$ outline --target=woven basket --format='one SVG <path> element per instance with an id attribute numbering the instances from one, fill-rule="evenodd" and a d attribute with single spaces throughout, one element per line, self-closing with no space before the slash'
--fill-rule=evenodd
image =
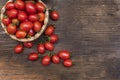
<path id="1" fill-rule="evenodd" d="M 46 8 L 45 17 L 44 24 L 39 32 L 36 33 L 33 37 L 21 39 L 16 38 L 15 35 L 12 35 L 7 32 L 6 27 L 2 22 L 2 20 L 1 22 L 2 28 L 4 29 L 5 33 L 9 35 L 12 39 L 22 42 L 25 42 L 32 41 L 40 37 L 46 28 L 48 22 L 49 16 L 49 11 L 47 6 L 40 0 L 37 0 L 40 2 L 44 4 Z M 5 6 L 6 6 L 5 4 L 1 10 L 1 19 L 1 21 L 4 15 L 5 11 Z M 13 0 L 9 0 L 6 4 L 9 2 L 13 2 Z"/>

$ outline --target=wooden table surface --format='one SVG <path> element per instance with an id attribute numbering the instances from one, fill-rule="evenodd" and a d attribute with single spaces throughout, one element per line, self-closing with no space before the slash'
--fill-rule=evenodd
<path id="1" fill-rule="evenodd" d="M 56 28 L 56 32 L 55 33 L 59 35 L 60 40 L 59 41 L 55 46 L 55 51 L 53 52 L 57 52 L 63 49 L 70 50 L 73 54 L 72 60 L 76 63 L 75 64 L 74 66 L 70 68 L 66 68 L 61 64 L 56 65 L 54 64 L 49 65 L 51 66 L 46 67 L 42 66 L 39 59 L 37 62 L 32 62 L 27 60 L 27 55 L 31 52 L 36 51 L 36 49 L 37 43 L 42 39 L 40 38 L 33 42 L 35 43 L 34 48 L 30 49 L 25 49 L 23 53 L 19 55 L 15 55 L 13 51 L 14 46 L 19 42 L 13 40 L 7 35 L 2 33 L 3 30 L 0 26 L 0 80 L 120 80 L 120 0 L 42 0 L 50 7 L 54 7 L 59 11 L 60 15 L 61 16 L 59 21 L 55 22 L 54 22 L 50 20 L 48 24 L 55 24 Z M 0 8 L 5 4 L 7 0 L 0 0 Z"/>

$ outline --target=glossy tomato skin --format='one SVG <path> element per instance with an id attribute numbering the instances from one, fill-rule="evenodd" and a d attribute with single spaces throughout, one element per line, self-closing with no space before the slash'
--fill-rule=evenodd
<path id="1" fill-rule="evenodd" d="M 38 13 L 40 23 L 41 22 L 43 22 L 45 18 L 45 13 L 41 12 L 42 13 Z"/>
<path id="2" fill-rule="evenodd" d="M 18 20 L 23 21 L 25 21 L 27 18 L 27 13 L 24 11 L 22 11 L 18 13 Z"/>
<path id="3" fill-rule="evenodd" d="M 7 13 L 10 18 L 16 18 L 18 14 L 18 10 L 14 9 L 10 9 L 12 10 L 8 11 L 8 13 Z"/>
<path id="4" fill-rule="evenodd" d="M 35 31 L 32 29 L 31 28 L 28 32 L 28 36 L 34 36 L 35 35 Z"/>
<path id="5" fill-rule="evenodd" d="M 12 34 L 16 34 L 14 33 L 18 30 L 17 29 L 16 25 L 12 24 L 9 24 L 6 29 L 8 33 L 14 35 Z"/>
<path id="6" fill-rule="evenodd" d="M 15 46 L 14 51 L 16 54 L 19 54 L 24 50 L 23 45 L 19 44 Z"/>
<path id="7" fill-rule="evenodd" d="M 59 52 L 58 55 L 61 59 L 66 60 L 66 59 L 70 59 L 70 52 L 67 51 L 67 50 L 63 50 Z"/>
<path id="8" fill-rule="evenodd" d="M 10 18 L 6 17 L 5 16 L 2 20 L 3 24 L 7 26 L 7 24 L 8 26 L 11 22 Z"/>
<path id="9" fill-rule="evenodd" d="M 50 34 L 49 41 L 52 43 L 54 43 L 58 41 L 58 36 L 56 34 L 52 34 L 51 36 Z"/>
<path id="10" fill-rule="evenodd" d="M 15 7 L 14 2 L 9 2 L 7 3 L 5 8 L 8 10 L 16 8 Z"/>
<path id="11" fill-rule="evenodd" d="M 55 64 L 59 64 L 60 63 L 60 59 L 58 55 L 53 55 L 52 58 L 52 62 Z"/>
<path id="12" fill-rule="evenodd" d="M 31 14 L 33 15 L 29 15 L 29 20 L 32 22 L 34 22 L 38 20 L 38 15 L 36 14 Z"/>
<path id="13" fill-rule="evenodd" d="M 34 23 L 34 27 L 33 28 L 35 32 L 39 32 L 40 31 L 42 27 L 42 23 L 38 22 L 40 21 L 35 21 Z"/>
<path id="14" fill-rule="evenodd" d="M 20 25 L 20 29 L 27 32 L 33 28 L 33 23 L 29 21 L 25 21 L 27 22 L 22 22 Z"/>
<path id="15" fill-rule="evenodd" d="M 50 14 L 50 18 L 55 21 L 57 21 L 59 18 L 59 13 L 56 11 L 51 11 Z"/>
<path id="16" fill-rule="evenodd" d="M 45 42 L 45 48 L 50 51 L 54 50 L 54 45 L 53 44 L 49 42 Z"/>
<path id="17" fill-rule="evenodd" d="M 31 2 L 27 2 L 29 3 L 26 3 L 26 11 L 30 14 L 35 14 L 37 12 L 35 4 Z"/>
<path id="18" fill-rule="evenodd" d="M 15 3 L 15 8 L 19 10 L 24 10 L 25 9 L 25 5 L 24 1 L 20 0 L 16 0 Z"/>
<path id="19" fill-rule="evenodd" d="M 34 61 L 38 60 L 39 56 L 38 58 L 38 53 L 34 52 L 32 53 L 30 53 L 28 57 L 28 58 L 30 61 Z"/>
<path id="20" fill-rule="evenodd" d="M 33 43 L 31 42 L 24 42 L 24 46 L 28 48 L 32 48 L 33 47 Z"/>
<path id="21" fill-rule="evenodd" d="M 15 35 L 17 38 L 22 39 L 26 37 L 27 33 L 25 31 L 19 30 L 18 30 Z"/>
<path id="22" fill-rule="evenodd" d="M 36 2 L 36 7 L 39 13 L 40 12 L 44 12 L 45 10 L 45 5 L 44 7 L 43 3 L 39 2 L 37 4 Z"/>
<path id="23" fill-rule="evenodd" d="M 72 60 L 68 59 L 66 60 L 64 60 L 63 65 L 66 67 L 71 67 L 73 64 Z"/>
<path id="24" fill-rule="evenodd" d="M 44 56 L 41 61 L 42 65 L 47 66 L 49 65 L 51 61 L 51 57 L 49 56 Z"/>
<path id="25" fill-rule="evenodd" d="M 44 54 L 45 52 L 45 47 L 43 43 L 40 43 L 39 45 L 38 43 L 37 50 L 40 54 Z"/>
<path id="26" fill-rule="evenodd" d="M 45 35 L 48 35 L 49 36 L 53 34 L 55 30 L 54 26 L 52 25 L 50 25 L 50 27 L 49 25 L 45 31 Z"/>

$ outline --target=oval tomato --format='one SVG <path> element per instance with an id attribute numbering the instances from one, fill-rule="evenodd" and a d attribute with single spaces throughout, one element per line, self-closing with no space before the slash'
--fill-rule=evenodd
<path id="1" fill-rule="evenodd" d="M 52 25 L 51 25 L 47 27 L 45 31 L 45 35 L 49 35 L 49 36 L 53 34 L 55 30 L 54 26 Z"/>
<path id="2" fill-rule="evenodd" d="M 61 59 L 66 60 L 66 59 L 70 59 L 70 52 L 67 51 L 67 50 L 63 50 L 59 52 L 58 55 Z"/>
<path id="3" fill-rule="evenodd" d="M 45 48 L 44 44 L 40 43 L 41 44 L 38 44 L 37 50 L 40 54 L 44 54 L 45 52 Z"/>
<path id="4" fill-rule="evenodd" d="M 43 64 L 41 65 L 48 66 L 50 64 L 51 58 L 50 56 L 44 56 L 42 59 L 41 63 Z"/>
<path id="5" fill-rule="evenodd" d="M 24 50 L 23 45 L 19 44 L 15 46 L 14 51 L 16 54 L 20 54 L 23 50 L 23 48 Z"/>
<path id="6" fill-rule="evenodd" d="M 45 42 L 45 47 L 46 49 L 51 51 L 54 50 L 54 45 L 53 44 L 49 42 Z"/>
<path id="7" fill-rule="evenodd" d="M 52 62 L 55 64 L 59 64 L 60 63 L 60 59 L 57 55 L 53 55 L 52 58 Z"/>
<path id="8" fill-rule="evenodd" d="M 56 11 L 54 10 L 50 12 L 50 18 L 55 21 L 59 19 L 59 13 Z"/>
<path id="9" fill-rule="evenodd" d="M 26 3 L 26 11 L 30 14 L 35 14 L 37 12 L 35 4 L 31 2 L 27 2 L 29 3 Z"/>
<path id="10" fill-rule="evenodd" d="M 25 5 L 24 1 L 20 0 L 16 0 L 15 3 L 15 5 L 16 9 L 20 10 L 24 10 L 25 9 Z"/>
<path id="11" fill-rule="evenodd" d="M 18 19 L 21 21 L 25 21 L 27 18 L 27 13 L 24 11 L 22 11 L 18 13 Z"/>
<path id="12" fill-rule="evenodd" d="M 33 28 L 33 23 L 29 21 L 25 21 L 27 22 L 22 22 L 20 25 L 20 29 L 27 32 L 31 29 Z"/>
<path id="13" fill-rule="evenodd" d="M 18 10 L 14 9 L 12 9 L 6 14 L 11 18 L 16 18 L 18 14 Z"/>
<path id="14" fill-rule="evenodd" d="M 38 58 L 38 53 L 34 52 L 32 53 L 30 53 L 28 57 L 29 60 L 34 61 L 38 60 L 39 56 Z"/>
<path id="15" fill-rule="evenodd" d="M 36 7 L 39 13 L 40 12 L 44 12 L 45 10 L 45 5 L 44 7 L 43 3 L 39 2 L 37 4 L 36 2 Z"/>
<path id="16" fill-rule="evenodd" d="M 32 29 L 31 28 L 28 32 L 28 36 L 34 36 L 35 35 L 35 31 Z"/>
<path id="17" fill-rule="evenodd" d="M 6 26 L 10 24 L 11 22 L 10 18 L 9 18 L 6 16 L 4 16 L 2 20 L 3 24 L 6 25 Z"/>
<path id="18" fill-rule="evenodd" d="M 14 33 L 18 30 L 17 29 L 16 25 L 12 24 L 9 24 L 6 29 L 8 33 L 14 35 L 12 34 L 16 34 Z"/>
<path id="19" fill-rule="evenodd" d="M 33 43 L 31 42 L 24 42 L 24 46 L 28 48 L 31 48 L 33 45 Z"/>
<path id="20" fill-rule="evenodd" d="M 49 41 L 52 43 L 54 43 L 58 41 L 58 36 L 55 34 L 53 34 L 49 36 Z"/>
<path id="21" fill-rule="evenodd" d="M 17 38 L 22 39 L 26 37 L 27 33 L 25 31 L 19 30 L 18 30 L 15 35 Z"/>
<path id="22" fill-rule="evenodd" d="M 43 24 L 38 21 L 35 21 L 34 23 L 34 27 L 33 28 L 35 32 L 39 32 L 41 29 L 42 25 Z"/>
<path id="23" fill-rule="evenodd" d="M 69 60 L 65 60 L 63 63 L 64 66 L 67 67 L 71 67 L 73 64 L 72 60 L 68 59 Z"/>
<path id="24" fill-rule="evenodd" d="M 31 14 L 33 15 L 29 15 L 29 20 L 33 22 L 38 20 L 38 15 L 36 14 Z"/>
<path id="25" fill-rule="evenodd" d="M 16 8 L 15 7 L 14 2 L 9 2 L 7 3 L 5 8 L 8 10 Z"/>
<path id="26" fill-rule="evenodd" d="M 41 12 L 42 13 L 38 13 L 40 23 L 41 22 L 43 22 L 45 18 L 45 13 Z"/>

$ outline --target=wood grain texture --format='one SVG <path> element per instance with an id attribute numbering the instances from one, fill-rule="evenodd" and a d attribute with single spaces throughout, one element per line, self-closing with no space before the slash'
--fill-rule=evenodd
<path id="1" fill-rule="evenodd" d="M 0 33 L 0 80 L 120 80 L 120 0 L 44 0 L 45 3 L 50 7 L 54 7 L 59 11 L 60 15 L 61 16 L 59 21 L 55 22 L 49 20 L 49 24 L 55 24 L 56 28 L 56 32 L 55 33 L 59 35 L 60 40 L 59 41 L 55 46 L 55 52 L 57 52 L 63 49 L 66 49 L 72 51 L 73 55 L 72 59 L 75 63 L 74 67 L 69 68 L 65 68 L 62 64 L 55 65 L 53 64 L 49 65 L 51 66 L 45 67 L 40 64 L 40 60 L 36 62 L 31 62 L 27 60 L 27 55 L 31 52 L 36 51 L 36 49 L 37 43 L 42 39 L 40 38 L 33 42 L 35 43 L 35 44 L 33 49 L 26 49 L 23 53 L 19 55 L 15 55 L 13 51 L 14 46 L 18 43 L 18 42 L 11 39 L 8 35 Z M 1 0 L 0 7 L 4 5 L 7 0 Z M 3 30 L 0 26 L 0 31 L 4 31 Z"/>

